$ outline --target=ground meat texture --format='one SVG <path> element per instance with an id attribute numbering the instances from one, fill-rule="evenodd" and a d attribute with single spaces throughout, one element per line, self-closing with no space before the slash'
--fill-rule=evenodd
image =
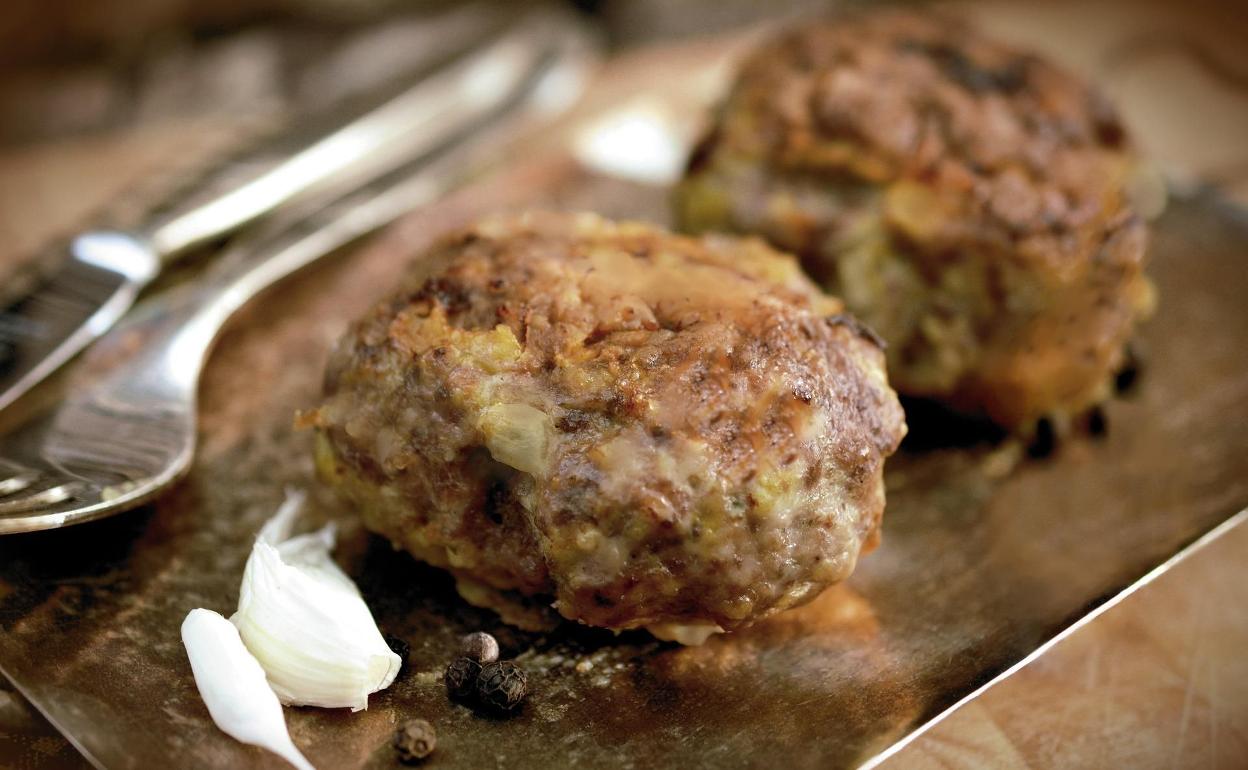
<path id="1" fill-rule="evenodd" d="M 1104 98 L 1046 61 L 985 39 L 957 20 L 911 11 L 889 10 L 851 14 L 801 26 L 765 44 L 747 59 L 675 194 L 677 221 L 687 232 L 721 231 L 755 233 L 800 256 L 806 270 L 887 341 L 889 377 L 901 393 L 941 400 L 960 410 L 985 414 L 1007 428 L 1029 431 L 1042 416 L 1068 417 L 1105 398 L 1133 326 L 1152 306 L 1151 288 L 1142 271 L 1147 228 L 1130 200 L 1132 191 L 1159 192 L 1128 147 L 1126 132 Z"/>
<path id="2" fill-rule="evenodd" d="M 421 559 L 451 571 L 470 600 L 494 604 L 509 594 L 541 597 L 566 618 L 611 629 L 647 627 L 686 640 L 702 630 L 733 628 L 808 599 L 850 574 L 860 553 L 874 544 L 884 504 L 882 465 L 906 432 L 902 411 L 887 381 L 879 347 L 804 276 L 796 262 L 753 239 L 680 237 L 637 223 L 614 224 L 592 215 L 536 213 L 491 219 L 445 240 L 414 262 L 406 283 L 350 328 L 328 363 L 325 403 L 308 419 L 318 428 L 318 468 L 368 526 Z"/>

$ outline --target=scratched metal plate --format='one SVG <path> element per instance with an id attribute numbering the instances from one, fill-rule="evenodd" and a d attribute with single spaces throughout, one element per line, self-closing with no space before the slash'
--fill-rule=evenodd
<path id="1" fill-rule="evenodd" d="M 339 557 L 359 582 L 384 629 L 411 642 L 410 668 L 364 712 L 288 709 L 293 738 L 320 768 L 382 767 L 393 762 L 388 740 L 397 720 L 421 715 L 439 729 L 438 767 L 771 767 L 779 756 L 792 768 L 850 766 L 869 760 L 1248 503 L 1248 302 L 1248 219 L 1208 196 L 1175 201 L 1157 226 L 1151 271 L 1160 289 L 1161 308 L 1141 334 L 1147 363 L 1134 393 L 1107 406 L 1108 435 L 1075 441 L 1047 460 L 1030 458 L 1018 446 L 918 422 L 904 450 L 889 463 L 884 544 L 843 584 L 810 605 L 696 649 L 660 644 L 641 633 L 618 636 L 570 627 L 545 636 L 516 633 L 458 599 L 445 577 L 348 525 Z M 483 211 L 542 203 L 662 220 L 665 207 L 662 193 L 587 175 L 565 158 L 539 158 L 407 221 L 358 253 L 344 255 L 285 284 L 239 318 L 218 348 L 204 382 L 201 455 L 190 478 L 156 505 L 97 524 L 0 540 L 0 667 L 92 760 L 107 768 L 282 766 L 280 761 L 218 733 L 198 697 L 178 638 L 179 623 L 191 607 L 231 610 L 253 532 L 278 503 L 283 484 L 312 485 L 309 437 L 291 429 L 292 410 L 314 403 L 326 350 L 345 323 L 385 289 L 402 266 L 396 255 Z M 490 629 L 531 671 L 536 691 L 520 717 L 502 721 L 478 717 L 447 701 L 438 675 L 461 632 Z M 345 516 L 318 492 L 314 508 L 321 518 Z"/>

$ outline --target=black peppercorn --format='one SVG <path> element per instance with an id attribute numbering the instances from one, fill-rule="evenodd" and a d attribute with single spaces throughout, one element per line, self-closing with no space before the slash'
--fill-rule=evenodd
<path id="1" fill-rule="evenodd" d="M 468 657 L 459 657 L 449 664 L 444 675 L 444 679 L 448 694 L 453 700 L 468 700 L 475 694 L 481 668 L 480 664 Z"/>
<path id="2" fill-rule="evenodd" d="M 499 712 L 508 712 L 518 707 L 527 695 L 528 687 L 527 675 L 518 665 L 508 661 L 499 661 L 486 664 L 480 669 L 477 685 L 477 696 L 481 705 Z"/>
<path id="3" fill-rule="evenodd" d="M 496 661 L 499 656 L 499 645 L 493 636 L 484 632 L 475 632 L 464 637 L 461 646 L 461 654 L 480 663 L 484 664 Z"/>
<path id="4" fill-rule="evenodd" d="M 410 645 L 403 639 L 387 634 L 383 638 L 390 650 L 396 654 L 400 659 L 400 673 L 407 666 L 407 662 L 410 651 Z"/>
<path id="5" fill-rule="evenodd" d="M 399 759 L 404 763 L 410 764 L 422 760 L 430 755 L 436 747 L 436 732 L 430 723 L 422 719 L 412 719 L 402 724 L 395 734 L 393 744 Z"/>

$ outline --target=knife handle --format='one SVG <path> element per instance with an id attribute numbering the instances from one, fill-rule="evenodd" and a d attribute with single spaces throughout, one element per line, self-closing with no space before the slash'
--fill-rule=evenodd
<path id="1" fill-rule="evenodd" d="M 489 44 L 363 116 L 319 140 L 259 176 L 215 198 L 185 210 L 170 212 L 136 232 L 162 264 L 168 264 L 198 247 L 220 240 L 253 222 L 317 197 L 343 194 L 386 171 L 433 150 L 466 121 L 472 121 L 492 107 L 504 95 L 517 87 L 519 78 L 532 69 L 554 30 L 560 26 L 548 12 L 539 11 L 528 14 Z"/>

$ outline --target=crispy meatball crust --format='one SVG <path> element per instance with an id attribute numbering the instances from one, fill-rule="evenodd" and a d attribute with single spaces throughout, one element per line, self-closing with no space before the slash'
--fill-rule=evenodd
<path id="1" fill-rule="evenodd" d="M 903 414 L 885 376 L 883 356 L 876 344 L 804 276 L 796 262 L 753 239 L 679 237 L 638 223 L 612 223 L 592 215 L 537 213 L 488 220 L 445 240 L 415 262 L 403 286 L 350 328 L 328 365 L 325 402 L 310 419 L 318 428 L 318 466 L 323 477 L 360 511 L 365 524 L 423 560 L 452 571 L 466 596 L 496 604 L 504 592 L 553 597 L 557 611 L 569 619 L 614 629 L 673 624 L 729 629 L 809 599 L 850 573 L 860 552 L 873 545 L 884 504 L 882 465 L 905 433 Z"/>
<path id="2" fill-rule="evenodd" d="M 806 270 L 887 340 L 889 374 L 900 393 L 938 399 L 1025 432 L 1039 417 L 1076 414 L 1104 397 L 1134 323 L 1151 308 L 1151 289 L 1141 270 L 1147 230 L 1126 196 L 1142 176 L 1114 110 L 1097 93 L 1042 59 L 986 40 L 957 20 L 915 12 L 893 10 L 838 17 L 797 28 L 766 44 L 749 57 L 675 195 L 677 220 L 687 232 L 715 230 L 756 233 L 801 257 Z"/>

